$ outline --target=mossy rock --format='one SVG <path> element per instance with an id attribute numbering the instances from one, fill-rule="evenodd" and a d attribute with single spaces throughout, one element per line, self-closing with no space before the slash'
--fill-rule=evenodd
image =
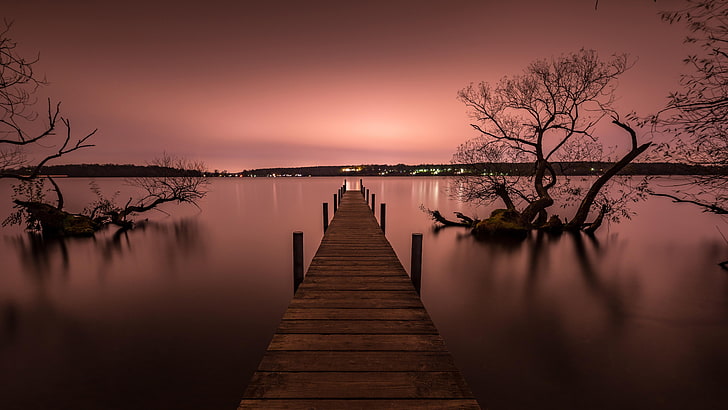
<path id="1" fill-rule="evenodd" d="M 492 212 L 490 217 L 477 223 L 473 229 L 472 233 L 477 236 L 484 237 L 506 237 L 511 238 L 524 239 L 528 236 L 529 228 L 523 222 L 520 213 L 511 209 L 497 209 Z"/>
<path id="2" fill-rule="evenodd" d="M 94 222 L 89 218 L 83 216 L 68 214 L 63 221 L 62 231 L 64 236 L 92 236 L 98 228 Z"/>
<path id="3" fill-rule="evenodd" d="M 42 231 L 44 235 L 59 236 L 92 236 L 100 226 L 87 216 L 72 214 L 59 209 L 48 204 L 36 202 L 27 202 L 15 201 L 20 205 L 24 206 L 26 210 L 35 220 L 39 221 Z"/>
<path id="4" fill-rule="evenodd" d="M 557 215 L 552 215 L 546 223 L 538 228 L 547 232 L 555 234 L 562 233 L 564 229 L 564 224 Z"/>

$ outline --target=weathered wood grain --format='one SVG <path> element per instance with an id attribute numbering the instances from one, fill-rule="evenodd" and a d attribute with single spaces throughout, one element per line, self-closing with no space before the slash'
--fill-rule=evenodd
<path id="1" fill-rule="evenodd" d="M 268 346 L 268 350 L 298 350 L 343 351 L 348 350 L 353 351 L 357 350 L 364 351 L 447 351 L 443 339 L 438 335 L 382 334 L 355 335 L 345 334 L 286 334 L 276 333 Z"/>
<path id="2" fill-rule="evenodd" d="M 243 401 L 238 410 L 256 409 L 269 410 L 309 409 L 324 410 L 343 410 L 385 409 L 449 410 L 470 410 L 481 409 L 476 401 L 471 399 L 441 399 L 419 400 L 415 399 L 409 400 L 405 399 L 397 400 L 386 399 L 376 400 L 360 400 L 352 399 L 348 400 L 326 399 L 313 400 L 309 399 L 283 399 L 279 400 L 269 399 L 252 399 Z"/>
<path id="3" fill-rule="evenodd" d="M 289 307 L 284 314 L 283 319 L 291 320 L 304 319 L 320 319 L 343 320 L 424 320 L 429 321 L 430 319 L 426 311 L 422 308 L 388 309 L 368 308 L 357 309 L 355 308 L 346 309 L 334 308 L 301 308 Z"/>
<path id="4" fill-rule="evenodd" d="M 379 320 L 312 320 L 284 320 L 280 323 L 277 333 L 282 334 L 392 334 L 438 334 L 437 330 L 431 322 L 423 320 L 415 321 Z"/>
<path id="5" fill-rule="evenodd" d="M 388 351 L 268 351 L 259 365 L 259 371 L 277 372 L 284 371 L 309 371 L 313 372 L 330 371 L 377 371 L 381 372 L 400 371 L 457 371 L 451 355 L 447 352 Z"/>
<path id="6" fill-rule="evenodd" d="M 383 398 L 471 398 L 471 393 L 458 372 L 288 372 L 265 372 L 257 371 L 253 377 L 251 384 L 246 392 L 246 398 L 355 398 L 360 399 Z"/>

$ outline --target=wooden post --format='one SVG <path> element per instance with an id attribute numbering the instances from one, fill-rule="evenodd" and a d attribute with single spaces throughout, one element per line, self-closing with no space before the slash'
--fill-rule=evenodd
<path id="1" fill-rule="evenodd" d="M 323 227 L 324 233 L 325 233 L 328 227 L 328 204 L 329 203 L 325 202 L 323 204 Z"/>
<path id="2" fill-rule="evenodd" d="M 338 207 L 338 198 L 337 194 L 333 194 L 333 203 L 334 215 L 337 211 Z"/>
<path id="3" fill-rule="evenodd" d="M 366 196 L 365 194 L 366 199 L 366 203 L 369 204 L 370 202 L 370 193 L 368 187 L 366 190 Z"/>
<path id="4" fill-rule="evenodd" d="M 372 193 L 371 198 L 371 208 L 373 213 L 375 213 L 375 195 L 376 194 Z"/>
<path id="5" fill-rule="evenodd" d="M 302 282 L 304 277 L 303 250 L 303 232 L 299 231 L 295 231 L 293 234 L 293 272 L 294 294 L 297 290 L 299 286 Z"/>
<path id="6" fill-rule="evenodd" d="M 380 214 L 380 224 L 382 231 L 382 232 L 386 234 L 386 203 L 381 203 Z"/>
<path id="7" fill-rule="evenodd" d="M 420 294 L 421 288 L 421 280 L 422 258 L 422 241 L 423 237 L 422 233 L 413 233 L 412 236 L 411 267 L 411 280 L 418 294 Z"/>

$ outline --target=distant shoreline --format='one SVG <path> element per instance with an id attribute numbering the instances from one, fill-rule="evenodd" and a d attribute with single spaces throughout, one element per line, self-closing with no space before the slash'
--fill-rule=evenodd
<path id="1" fill-rule="evenodd" d="M 510 175 L 517 176 L 532 175 L 533 163 L 490 163 L 488 164 L 459 164 L 383 165 L 355 165 L 333 166 L 268 168 L 248 170 L 237 173 L 219 173 L 211 176 L 276 177 L 294 177 L 335 176 L 339 177 L 380 176 L 464 176 L 489 175 Z M 626 166 L 619 175 L 728 175 L 728 167 L 712 167 L 673 163 L 633 163 Z M 600 174 L 613 164 L 608 162 L 575 162 L 561 163 L 552 163 L 557 175 L 587 176 Z"/>
<path id="2" fill-rule="evenodd" d="M 41 174 L 56 177 L 92 177 L 96 178 L 115 177 L 194 176 L 223 177 L 344 177 L 399 176 L 464 176 L 489 175 L 530 175 L 533 167 L 532 163 L 494 163 L 490 164 L 431 164 L 409 165 L 402 164 L 394 165 L 352 165 L 264 168 L 236 172 L 218 171 L 204 173 L 153 166 L 143 166 L 124 164 L 75 164 L 46 166 L 41 169 Z M 633 163 L 626 166 L 620 175 L 728 175 L 728 167 L 713 167 L 673 163 Z M 561 163 L 552 163 L 557 175 L 587 176 L 600 174 L 612 164 L 607 162 L 575 162 Z"/>

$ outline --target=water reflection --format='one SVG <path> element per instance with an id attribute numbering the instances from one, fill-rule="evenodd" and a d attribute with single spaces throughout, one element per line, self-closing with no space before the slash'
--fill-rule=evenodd
<path id="1" fill-rule="evenodd" d="M 203 232 L 198 220 L 194 218 L 185 218 L 174 222 L 142 221 L 132 230 L 120 229 L 114 230 L 89 238 L 44 237 L 35 233 L 25 233 L 8 239 L 16 250 L 26 272 L 41 281 L 52 272 L 57 272 L 64 276 L 69 275 L 69 246 L 92 244 L 97 254 L 101 256 L 101 260 L 107 265 L 113 262 L 114 258 L 121 257 L 125 254 L 134 252 L 134 236 L 153 235 L 156 241 L 160 243 L 167 262 L 170 266 L 174 266 L 183 257 L 193 250 L 198 254 L 205 249 L 206 245 L 203 240 Z"/>
<path id="2" fill-rule="evenodd" d="M 547 408 L 662 408 L 667 409 L 692 408 L 709 409 L 724 406 L 728 398 L 716 380 L 728 381 L 728 376 L 718 370 L 728 362 L 728 351 L 718 346 L 728 343 L 727 278 L 714 264 L 718 241 L 692 241 L 687 238 L 700 232 L 683 231 L 682 242 L 655 235 L 643 243 L 606 231 L 600 236 L 565 233 L 557 236 L 535 232 L 519 244 L 504 245 L 491 241 L 477 241 L 464 230 L 451 231 L 449 227 L 434 235 L 438 244 L 458 243 L 446 265 L 438 261 L 445 257 L 440 252 L 425 263 L 432 264 L 430 275 L 444 270 L 450 274 L 432 278 L 423 293 L 433 318 L 454 352 L 470 383 L 475 386 L 483 406 L 510 409 Z M 427 285 L 427 276 L 423 274 L 423 284 Z"/>
<path id="3" fill-rule="evenodd" d="M 724 386 L 728 381 L 728 276 L 715 263 L 727 258 L 725 244 L 715 231 L 715 221 L 707 215 L 655 201 L 642 202 L 637 219 L 617 226 L 604 226 L 597 236 L 532 234 L 523 242 L 476 241 L 465 228 L 436 229 L 419 205 L 448 214 L 489 215 L 489 209 L 469 209 L 440 192 L 447 183 L 443 178 L 368 178 L 364 182 L 388 207 L 387 236 L 401 260 L 410 261 L 411 232 L 424 232 L 423 301 L 482 406 L 501 409 L 558 408 L 723 408 L 728 399 Z M 133 231 L 98 235 L 96 239 L 45 241 L 20 233 L 0 232 L 0 391 L 3 409 L 50 408 L 98 409 L 172 408 L 234 408 L 291 298 L 291 231 L 304 230 L 307 264 L 321 239 L 321 201 L 330 201 L 341 180 L 337 178 L 275 178 L 217 180 L 208 198 L 196 209 L 151 220 Z M 83 180 L 61 180 L 66 184 L 86 186 Z M 118 181 L 104 180 L 111 191 Z"/>
<path id="4" fill-rule="evenodd" d="M 11 342 L 15 337 L 19 328 L 19 309 L 17 304 L 13 302 L 6 302 L 2 308 L 3 324 L 3 330 L 2 337 L 0 337 L 0 346 L 6 342 Z"/>
<path id="5" fill-rule="evenodd" d="M 141 222 L 135 230 L 117 230 L 110 234 L 89 238 L 65 238 L 53 237 L 49 238 L 33 233 L 24 233 L 8 238 L 8 242 L 15 251 L 26 275 L 34 285 L 32 291 L 32 299 L 23 304 L 24 308 L 17 302 L 7 300 L 2 306 L 3 335 L 0 339 L 6 342 L 16 337 L 23 317 L 33 317 L 36 323 L 50 323 L 58 313 L 52 293 L 58 279 L 67 283 L 78 278 L 72 278 L 70 248 L 76 253 L 75 264 L 83 265 L 88 270 L 96 271 L 100 274 L 110 271 L 115 260 L 135 251 L 135 241 L 150 235 L 160 244 L 161 252 L 169 270 L 161 273 L 174 272 L 174 266 L 184 260 L 185 255 L 204 253 L 205 245 L 201 226 L 195 218 L 185 218 L 171 223 L 148 221 Z M 86 252 L 99 256 L 97 266 L 93 266 L 94 257 L 79 261 L 80 255 Z M 147 245 L 142 241 L 141 246 Z"/>

